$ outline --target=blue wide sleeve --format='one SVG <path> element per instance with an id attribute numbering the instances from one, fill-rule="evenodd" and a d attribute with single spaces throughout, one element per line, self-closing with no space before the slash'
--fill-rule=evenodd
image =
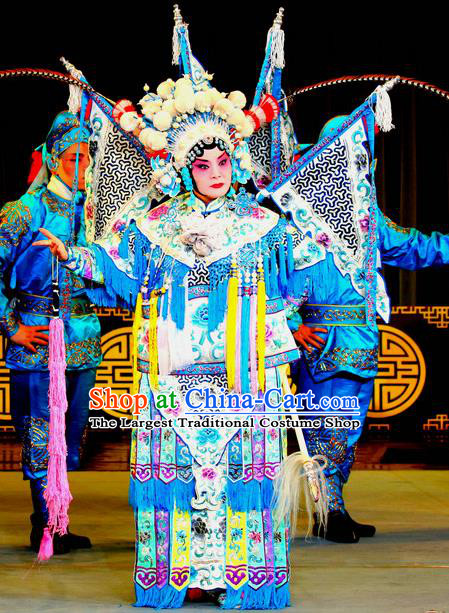
<path id="1" fill-rule="evenodd" d="M 413 228 L 406 228 L 399 226 L 379 211 L 378 216 L 378 244 L 380 251 L 382 263 L 410 270 L 415 270 L 427 267 L 449 264 L 449 236 L 435 231 L 429 236 Z"/>
<path id="2" fill-rule="evenodd" d="M 14 277 L 14 263 L 21 252 L 31 244 L 32 238 L 30 229 L 32 217 L 32 210 L 21 200 L 7 203 L 0 212 L 0 329 L 9 337 L 14 336 L 19 327 L 19 321 L 10 304 L 8 292 L 15 284 Z"/>

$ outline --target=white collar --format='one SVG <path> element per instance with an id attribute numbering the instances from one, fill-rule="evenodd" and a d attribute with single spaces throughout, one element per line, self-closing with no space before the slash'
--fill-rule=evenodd
<path id="1" fill-rule="evenodd" d="M 61 198 L 65 200 L 72 200 L 72 194 L 69 188 L 61 181 L 54 175 L 52 175 L 47 185 L 47 189 L 55 194 Z"/>

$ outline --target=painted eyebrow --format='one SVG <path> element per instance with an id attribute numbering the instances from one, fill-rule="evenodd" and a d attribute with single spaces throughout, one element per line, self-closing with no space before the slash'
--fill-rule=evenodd
<path id="1" fill-rule="evenodd" d="M 196 158 L 195 162 L 192 163 L 199 162 L 205 163 L 210 163 L 210 160 L 202 158 Z M 223 152 L 222 155 L 219 156 L 218 161 L 219 161 L 224 158 L 222 157 L 229 155 L 225 152 Z"/>

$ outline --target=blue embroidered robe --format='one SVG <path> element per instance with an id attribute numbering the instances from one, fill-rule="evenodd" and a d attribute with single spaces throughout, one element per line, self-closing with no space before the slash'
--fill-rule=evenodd
<path id="1" fill-rule="evenodd" d="M 209 388 L 219 393 L 227 389 L 225 358 L 227 350 L 235 362 L 236 381 L 242 392 L 250 389 L 255 380 L 249 376 L 251 347 L 255 346 L 254 293 L 261 261 L 266 283 L 265 370 L 266 388 L 281 387 L 280 367 L 300 357 L 285 316 L 300 303 L 302 288 L 295 270 L 294 251 L 299 238 L 298 232 L 269 210 L 258 207 L 253 198 L 218 199 L 206 206 L 198 199 L 192 202 L 185 194 L 144 213 L 131 205 L 99 244 L 71 249 L 67 266 L 73 271 L 101 284 L 90 293 L 93 299 L 104 305 L 122 304 L 133 307 L 142 284 L 149 286 L 143 300 L 141 325 L 137 335 L 138 368 L 141 374 L 140 389 L 150 400 L 149 408 L 139 418 L 175 418 L 174 428 L 134 428 L 132 444 L 130 498 L 136 517 L 136 558 L 134 579 L 138 606 L 180 607 L 188 587 L 226 590 L 226 607 L 259 608 L 282 608 L 288 604 L 288 537 L 285 525 L 273 526 L 270 507 L 273 479 L 286 452 L 286 429 L 262 429 L 256 420 L 255 427 L 191 427 L 175 421 L 181 416 L 189 417 L 185 396 L 192 387 Z M 236 347 L 226 348 L 227 292 L 233 259 L 239 273 L 240 295 L 238 299 Z M 175 408 L 155 408 L 154 393 L 169 395 L 173 391 L 178 401 Z M 157 298 L 157 343 L 154 335 L 155 299 L 154 290 L 166 286 L 166 291 Z M 156 365 L 157 389 L 151 383 Z M 236 419 L 237 410 L 228 417 Z"/>
<path id="2" fill-rule="evenodd" d="M 299 384 L 302 392 L 311 389 L 315 395 L 314 403 L 324 396 L 358 396 L 359 404 L 361 426 L 353 430 L 323 428 L 306 432 L 310 454 L 324 454 L 329 460 L 330 464 L 326 471 L 331 510 L 340 510 L 344 508 L 341 492 L 342 484 L 347 481 L 354 459 L 354 447 L 360 436 L 372 396 L 373 380 L 377 373 L 378 329 L 367 325 L 365 299 L 354 289 L 349 275 L 343 276 L 334 263 L 333 254 L 327 253 L 325 259 L 301 271 L 303 281 L 307 286 L 307 298 L 300 311 L 291 320 L 291 327 L 297 329 L 301 323 L 327 329 L 327 335 L 320 334 L 325 341 L 322 348 L 303 353 L 304 358 L 300 367 Z M 429 237 L 415 229 L 400 227 L 378 210 L 377 215 L 377 235 L 378 267 L 382 264 L 413 270 L 433 266 L 449 265 L 449 236 L 434 231 Z"/>
<path id="3" fill-rule="evenodd" d="M 26 193 L 19 200 L 5 204 L 0 213 L 0 327 L 9 338 L 17 332 L 19 321 L 28 326 L 49 325 L 52 303 L 51 280 L 51 255 L 48 249 L 31 246 L 33 242 L 44 238 L 38 229 L 42 226 L 66 242 L 70 236 L 70 215 L 71 203 L 43 186 L 30 193 Z M 65 321 L 67 370 L 95 368 L 101 362 L 100 337 L 100 324 L 90 305 L 90 301 L 86 295 L 83 281 L 72 275 L 68 278 L 67 288 L 60 275 L 61 301 L 63 291 L 68 289 L 72 297 L 70 318 Z M 48 369 L 48 346 L 37 345 L 35 355 L 25 347 L 10 343 L 7 351 L 6 366 L 11 369 L 44 371 Z M 81 232 L 77 240 L 83 241 Z M 78 222 L 82 218 L 78 210 Z"/>

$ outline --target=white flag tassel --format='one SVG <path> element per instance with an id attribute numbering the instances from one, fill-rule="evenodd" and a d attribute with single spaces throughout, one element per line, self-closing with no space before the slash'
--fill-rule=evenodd
<path id="1" fill-rule="evenodd" d="M 325 456 L 309 456 L 303 433 L 301 428 L 295 428 L 300 451 L 287 456 L 281 463 L 280 470 L 274 481 L 274 494 L 273 515 L 276 526 L 283 519 L 289 522 L 289 534 L 292 539 L 295 534 L 298 515 L 300 511 L 305 510 L 308 520 L 308 524 L 306 536 L 310 535 L 314 518 L 320 526 L 326 526 L 328 509 L 328 501 L 325 478 L 323 471 L 327 464 Z M 290 394 L 291 392 L 287 376 L 286 367 L 279 367 L 282 389 L 284 394 Z"/>
<path id="2" fill-rule="evenodd" d="M 290 539 L 295 536 L 298 515 L 301 510 L 306 512 L 308 523 L 306 536 L 310 535 L 314 518 L 321 527 L 326 525 L 328 507 L 326 485 L 323 470 L 326 463 L 324 456 L 316 456 L 312 458 L 306 453 L 300 451 L 287 456 L 281 464 L 280 470 L 274 481 L 274 503 L 273 515 L 276 526 L 283 518 L 288 522 Z"/>
<path id="3" fill-rule="evenodd" d="M 284 32 L 281 28 L 282 22 L 283 20 L 284 8 L 281 7 L 278 12 L 272 26 L 268 32 L 267 39 L 266 52 L 270 44 L 270 57 L 271 67 L 281 69 L 285 67 L 284 43 L 285 37 Z"/>
<path id="4" fill-rule="evenodd" d="M 394 128 L 394 124 L 392 122 L 392 114 L 391 101 L 388 92 L 399 80 L 399 76 L 394 78 L 377 87 L 375 91 L 376 97 L 375 121 L 381 131 L 387 132 Z"/>
<path id="5" fill-rule="evenodd" d="M 81 107 L 82 91 L 80 87 L 70 83 L 69 88 L 68 109 L 71 113 L 76 114 L 79 112 Z M 60 60 L 64 66 L 71 76 L 78 79 L 78 80 L 85 81 L 84 75 L 81 71 L 77 69 L 69 62 L 63 57 L 61 57 Z"/>
<path id="6" fill-rule="evenodd" d="M 179 31 L 182 26 L 184 26 L 186 30 L 186 37 L 187 35 L 187 24 L 184 24 L 182 16 L 178 5 L 176 3 L 173 8 L 174 12 L 174 25 L 172 43 L 172 65 L 178 65 L 181 53 L 180 39 L 180 35 Z"/>

